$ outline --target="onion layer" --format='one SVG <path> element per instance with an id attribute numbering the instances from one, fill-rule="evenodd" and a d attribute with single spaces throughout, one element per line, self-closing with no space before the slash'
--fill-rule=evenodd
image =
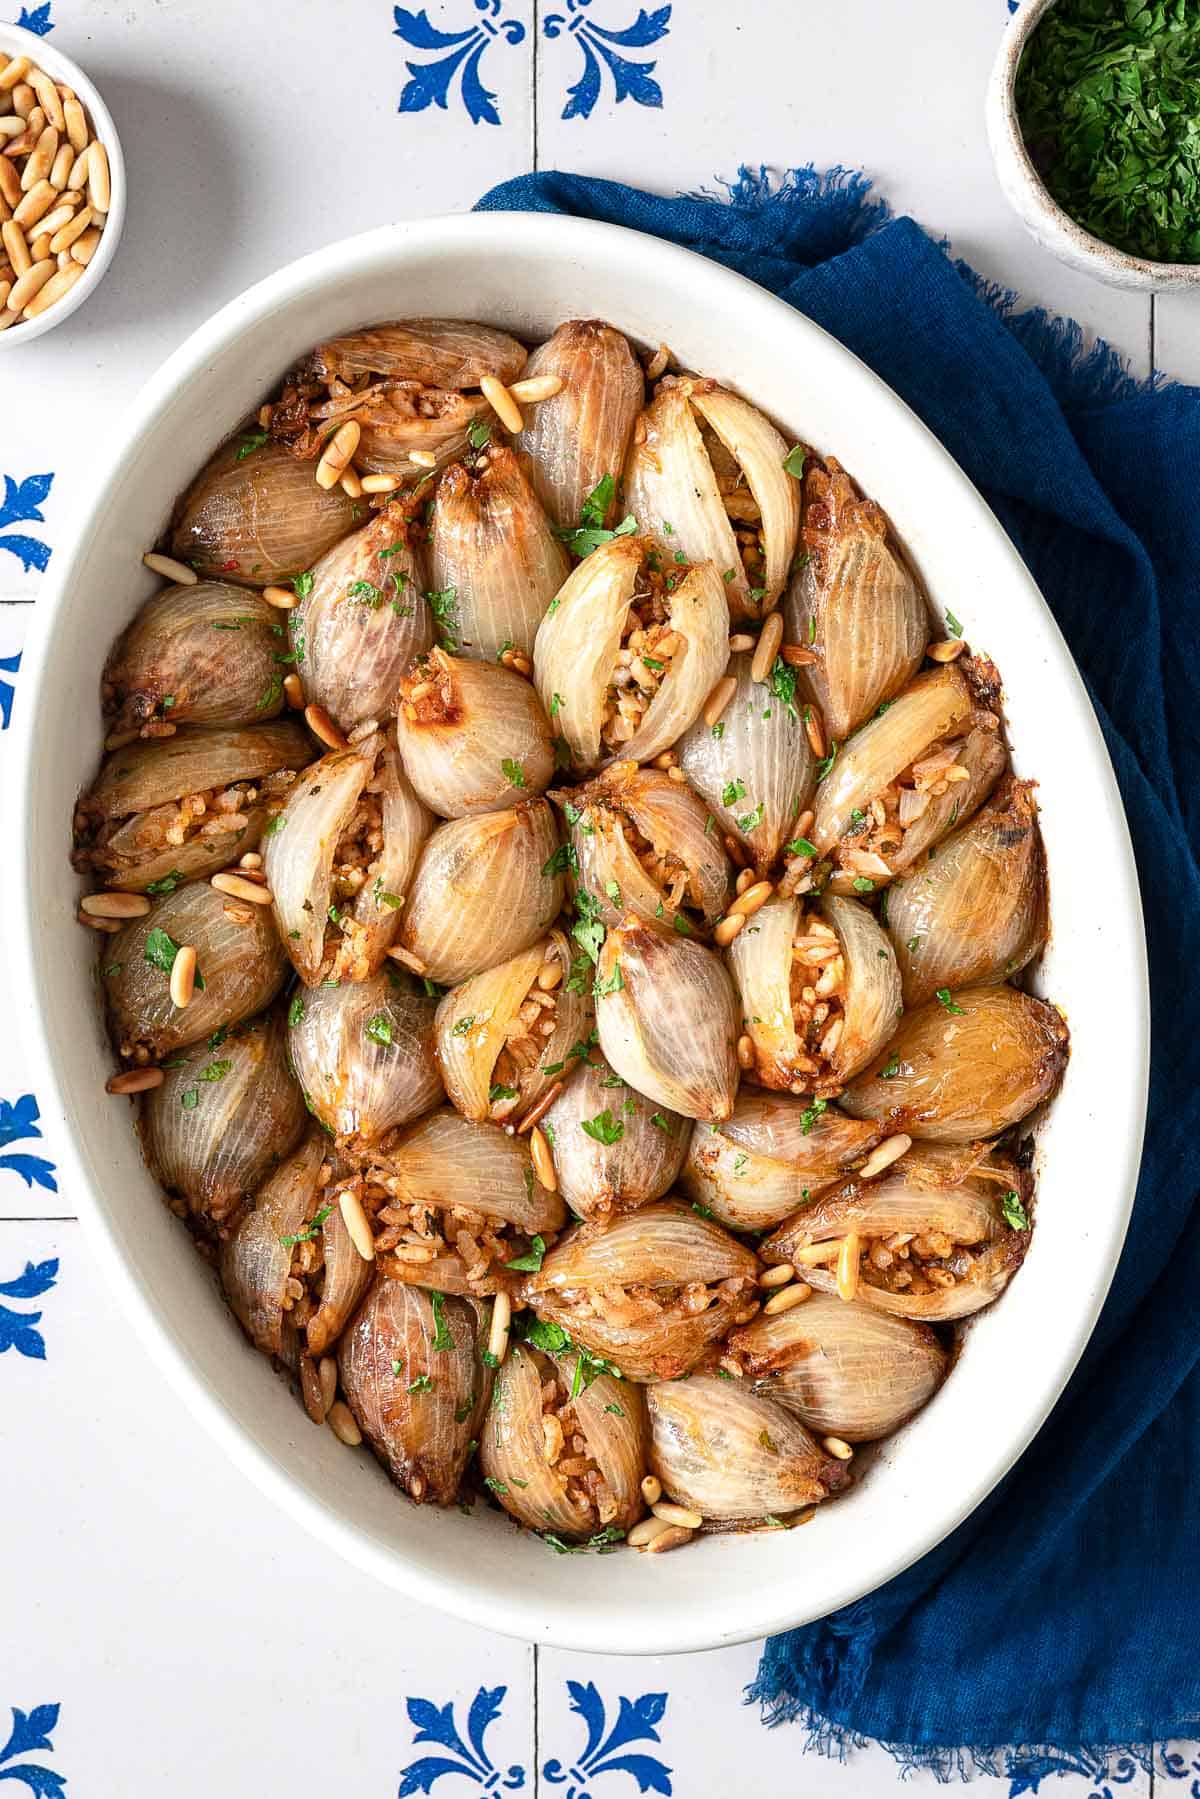
<path id="1" fill-rule="evenodd" d="M 730 899 L 731 872 L 709 811 L 685 783 L 670 779 L 666 772 L 621 760 L 583 787 L 550 794 L 569 821 L 577 886 L 592 896 L 606 925 L 617 925 L 627 910 L 636 913 L 645 922 L 684 934 L 712 927 Z"/>
<path id="2" fill-rule="evenodd" d="M 560 1198 L 543 1187 L 534 1174 L 527 1138 L 511 1137 L 489 1126 L 471 1123 L 446 1106 L 405 1131 L 400 1140 L 386 1149 L 385 1162 L 407 1203 L 442 1209 L 465 1208 L 509 1224 L 530 1236 L 560 1229 L 567 1215 Z"/>
<path id="3" fill-rule="evenodd" d="M 258 595 L 221 581 L 206 581 L 160 589 L 141 608 L 114 648 L 105 667 L 102 685 L 107 720 L 112 731 L 138 730 L 156 718 L 164 723 L 214 726 L 248 724 L 275 717 L 284 705 L 279 668 L 282 633 L 277 612 Z"/>
<path id="4" fill-rule="evenodd" d="M 389 1129 L 410 1122 L 439 1103 L 443 1093 L 433 1049 L 434 1003 L 407 978 L 388 971 L 358 983 L 296 992 L 289 1011 L 291 1056 L 310 1109 L 333 1134 L 365 1144 L 375 1142 Z"/>
<path id="5" fill-rule="evenodd" d="M 525 429 L 513 440 L 539 498 L 553 522 L 566 532 L 578 526 L 584 504 L 606 475 L 615 480 L 623 467 L 630 434 L 645 391 L 641 368 L 622 334 L 605 322 L 574 320 L 560 326 L 550 340 L 534 350 L 523 370 L 523 378 L 558 375 L 564 384 L 556 395 L 537 404 L 526 416 Z"/>
<path id="6" fill-rule="evenodd" d="M 716 1129 L 696 1129 L 693 1133 L 681 1182 L 684 1192 L 728 1228 L 741 1231 L 761 1230 L 776 1223 L 828 1187 L 841 1181 L 886 1134 L 882 1127 L 847 1118 L 833 1107 L 818 1107 L 805 1098 L 741 1090 L 731 1117 Z"/>
<path id="7" fill-rule="evenodd" d="M 180 501 L 169 539 L 170 554 L 198 569 L 203 575 L 254 588 L 288 582 L 305 571 L 352 528 L 356 515 L 355 503 L 338 487 L 326 491 L 315 482 L 312 469 L 272 443 L 265 444 L 245 454 L 245 444 L 234 440 L 217 451 Z"/>
<path id="8" fill-rule="evenodd" d="M 847 1465 L 824 1453 L 792 1411 L 750 1390 L 745 1382 L 727 1381 L 705 1374 L 654 1386 L 648 1393 L 652 1469 L 672 1499 L 696 1510 L 708 1521 L 772 1521 L 838 1492 L 849 1480 Z"/>
<path id="9" fill-rule="evenodd" d="M 691 1121 L 674 1112 L 656 1109 L 651 1102 L 634 1093 L 594 1050 L 567 1079 L 567 1085 L 539 1122 L 553 1153 L 560 1194 L 574 1213 L 588 1221 L 602 1221 L 610 1214 L 631 1211 L 666 1194 L 681 1170 L 691 1134 Z"/>
<path id="10" fill-rule="evenodd" d="M 531 684 L 514 671 L 482 661 L 468 661 L 436 648 L 415 662 L 401 683 L 396 703 L 397 742 L 406 772 L 417 794 L 435 813 L 451 818 L 499 810 L 545 790 L 554 774 L 555 758 L 550 727 Z"/>

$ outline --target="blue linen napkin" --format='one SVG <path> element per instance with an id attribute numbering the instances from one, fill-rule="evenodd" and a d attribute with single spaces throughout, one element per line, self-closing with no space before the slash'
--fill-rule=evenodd
<path id="1" fill-rule="evenodd" d="M 769 1722 L 801 1719 L 813 1744 L 835 1752 L 864 1737 L 882 1741 L 906 1765 L 1005 1772 L 1022 1792 L 1053 1771 L 1098 1772 L 1102 1755 L 1119 1747 L 1145 1758 L 1153 1741 L 1195 1735 L 1200 1711 L 1197 1600 L 1200 1446 L 1200 1236 L 1194 1203 L 1200 1182 L 1200 845 L 1200 389 L 1133 381 L 1103 343 L 1085 353 L 1078 325 L 1015 308 L 906 219 L 893 220 L 859 175 L 807 168 L 774 183 L 745 171 L 727 195 L 655 196 L 609 182 L 549 172 L 509 181 L 483 197 L 481 209 L 571 213 L 627 225 L 693 248 L 748 275 L 814 319 L 870 364 L 928 423 L 989 500 L 1041 586 L 1085 676 L 1117 772 L 1141 873 L 1151 964 L 1153 1047 L 1147 1142 L 1131 1229 L 1107 1305 L 1081 1365 L 1040 1436 L 991 1498 L 939 1548 L 881 1590 L 823 1620 L 768 1642 L 751 1694 Z M 1104 868 L 1096 868 L 1096 905 L 1105 904 Z"/>

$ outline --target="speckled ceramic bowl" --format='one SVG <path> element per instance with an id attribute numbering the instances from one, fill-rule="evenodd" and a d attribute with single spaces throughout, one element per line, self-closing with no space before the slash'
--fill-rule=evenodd
<path id="1" fill-rule="evenodd" d="M 1116 287 L 1153 292 L 1200 287 L 1200 264 L 1155 262 L 1127 254 L 1088 232 L 1056 204 L 1038 175 L 1021 134 L 1015 98 L 1017 72 L 1026 43 L 1055 0 L 1027 0 L 1010 20 L 993 68 L 986 101 L 987 132 L 997 175 L 1005 196 L 1035 240 L 1063 262 Z"/>

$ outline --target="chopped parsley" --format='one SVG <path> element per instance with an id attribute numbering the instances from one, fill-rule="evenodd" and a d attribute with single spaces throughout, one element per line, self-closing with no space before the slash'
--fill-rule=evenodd
<path id="1" fill-rule="evenodd" d="M 777 656 L 769 677 L 769 684 L 772 695 L 784 704 L 793 718 L 796 716 L 795 697 L 797 678 L 797 671 Z"/>
<path id="2" fill-rule="evenodd" d="M 880 1071 L 880 1079 L 891 1079 L 899 1072 L 901 1065 L 898 1053 L 893 1051 L 889 1056 L 887 1061 Z"/>
<path id="3" fill-rule="evenodd" d="M 432 1351 L 439 1353 L 452 1352 L 455 1347 L 455 1341 L 446 1321 L 444 1296 L 440 1291 L 430 1291 L 430 1300 L 435 1326 L 435 1331 L 432 1341 Z"/>
<path id="4" fill-rule="evenodd" d="M 392 1020 L 386 1012 L 377 1012 L 366 1022 L 365 1034 L 376 1043 L 390 1048 L 394 1043 Z"/>
<path id="5" fill-rule="evenodd" d="M 482 449 L 490 442 L 492 434 L 492 426 L 489 420 L 483 419 L 474 419 L 469 426 L 467 434 L 470 447 L 478 451 Z"/>
<path id="6" fill-rule="evenodd" d="M 653 1126 L 668 1135 L 674 1135 L 674 1127 L 668 1118 L 661 1112 L 655 1112 L 651 1117 L 650 1121 Z"/>
<path id="7" fill-rule="evenodd" d="M 165 895 L 174 891 L 186 878 L 184 874 L 177 870 L 171 870 L 168 874 L 153 882 L 148 883 L 145 889 L 146 894 L 157 896 Z"/>
<path id="8" fill-rule="evenodd" d="M 874 881 L 867 877 L 859 876 L 853 879 L 852 885 L 855 891 L 865 893 L 874 891 L 875 887 Z"/>
<path id="9" fill-rule="evenodd" d="M 953 1002 L 950 988 L 936 989 L 935 997 L 945 1010 L 954 1015 L 964 1015 L 964 1009 Z"/>
<path id="10" fill-rule="evenodd" d="M 603 544 L 621 536 L 632 535 L 638 528 L 633 515 L 628 515 L 613 529 L 605 529 L 604 521 L 616 495 L 616 482 L 612 473 L 605 473 L 582 504 L 578 526 L 571 528 L 555 527 L 556 535 L 563 540 L 571 554 L 581 560 Z"/>
<path id="11" fill-rule="evenodd" d="M 299 599 L 304 600 L 311 594 L 314 584 L 315 577 L 312 571 L 305 571 L 293 577 L 292 584 L 293 590 Z"/>
<path id="12" fill-rule="evenodd" d="M 565 843 L 558 846 L 542 867 L 542 873 L 547 876 L 563 874 L 568 870 L 578 872 L 578 856 L 572 845 Z"/>
<path id="13" fill-rule="evenodd" d="M 817 854 L 816 847 L 807 839 L 803 837 L 798 837 L 785 845 L 785 852 L 792 855 L 814 858 Z"/>
<path id="14" fill-rule="evenodd" d="M 422 1374 L 409 1383 L 407 1389 L 410 1394 L 431 1391 L 434 1385 L 433 1378 L 428 1374 Z"/>
<path id="15" fill-rule="evenodd" d="M 624 986 L 622 973 L 619 964 L 615 964 L 611 973 L 604 981 L 597 977 L 594 983 L 593 992 L 595 999 L 610 996 L 622 990 Z"/>
<path id="16" fill-rule="evenodd" d="M 571 928 L 571 935 L 585 952 L 592 963 L 597 964 L 606 933 L 600 902 L 585 890 L 580 888 L 575 898 L 576 919 Z"/>
<path id="17" fill-rule="evenodd" d="M 808 1135 L 817 1121 L 827 1109 L 828 1102 L 824 1099 L 818 1098 L 811 1101 L 801 1114 L 801 1127 L 803 1135 Z"/>
<path id="18" fill-rule="evenodd" d="M 947 628 L 953 637 L 960 638 L 963 634 L 963 628 L 961 624 L 952 612 L 948 608 L 945 615 Z"/>
<path id="19" fill-rule="evenodd" d="M 611 1109 L 606 1108 L 592 1119 L 582 1121 L 581 1127 L 585 1134 L 603 1145 L 610 1146 L 617 1142 L 623 1137 L 625 1128 L 622 1121 L 614 1119 Z"/>
<path id="20" fill-rule="evenodd" d="M 459 647 L 458 636 L 457 587 L 451 586 L 446 589 L 426 591 L 425 598 L 438 627 L 441 646 L 448 653 L 456 653 Z"/>
<path id="21" fill-rule="evenodd" d="M 744 783 L 738 777 L 723 788 L 721 796 L 722 805 L 728 808 L 734 805 L 745 796 L 746 790 Z"/>
<path id="22" fill-rule="evenodd" d="M 145 942 L 143 956 L 144 961 L 169 975 L 181 946 L 172 939 L 167 932 L 155 926 L 148 934 Z M 200 972 L 197 968 L 194 984 L 197 991 L 203 991 L 205 983 Z"/>
<path id="23" fill-rule="evenodd" d="M 521 762 L 510 758 L 504 758 L 501 762 L 501 768 L 505 778 L 512 787 L 518 789 L 523 789 L 526 784 L 523 766 Z"/>
<path id="24" fill-rule="evenodd" d="M 831 744 L 829 754 L 817 764 L 817 777 L 818 783 L 826 777 L 832 768 L 836 759 L 838 751 L 838 744 L 835 739 Z"/>
<path id="25" fill-rule="evenodd" d="M 782 466 L 787 473 L 798 479 L 803 475 L 805 463 L 805 453 L 802 446 L 798 444 L 790 449 L 783 460 Z"/>
<path id="26" fill-rule="evenodd" d="M 244 433 L 240 439 L 235 460 L 238 464 L 265 446 L 269 440 L 269 433 L 265 430 Z"/>
<path id="27" fill-rule="evenodd" d="M 546 1245 L 543 1236 L 537 1234 L 532 1237 L 528 1251 L 521 1257 L 509 1261 L 504 1265 L 511 1270 L 519 1272 L 540 1272 L 546 1251 Z"/>
<path id="28" fill-rule="evenodd" d="M 298 1232 L 294 1234 L 280 1236 L 279 1241 L 283 1246 L 291 1246 L 316 1239 L 322 1226 L 333 1210 L 332 1201 L 319 1208 L 314 1214 L 311 1221 Z"/>
<path id="29" fill-rule="evenodd" d="M 739 831 L 745 834 L 750 834 L 761 824 L 764 814 L 764 807 L 761 802 L 753 811 L 739 816 L 736 821 Z"/>
<path id="30" fill-rule="evenodd" d="M 1025 1230 L 1029 1228 L 1029 1220 L 1027 1212 L 1016 1191 L 1009 1188 L 1003 1195 L 1001 1201 L 1004 1218 L 1013 1230 Z"/>
<path id="31" fill-rule="evenodd" d="M 294 1027 L 302 1021 L 305 1015 L 306 1008 L 303 996 L 298 991 L 293 997 L 289 1005 L 287 1016 L 288 1027 Z"/>
<path id="32" fill-rule="evenodd" d="M 475 1023 L 475 1014 L 469 1014 L 458 1020 L 452 1028 L 451 1036 L 465 1036 Z"/>
<path id="33" fill-rule="evenodd" d="M 711 735 L 715 740 L 720 741 L 724 734 L 725 729 L 725 725 L 724 721 L 719 721 L 711 727 Z"/>

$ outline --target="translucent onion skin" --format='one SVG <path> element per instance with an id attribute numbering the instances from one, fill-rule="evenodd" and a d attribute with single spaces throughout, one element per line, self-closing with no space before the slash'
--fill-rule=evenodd
<path id="1" fill-rule="evenodd" d="M 708 1374 L 695 1374 L 686 1382 L 671 1381 L 652 1387 L 646 1395 L 651 1426 L 651 1468 L 672 1500 L 696 1509 L 707 1520 L 722 1522 L 769 1521 L 829 1497 L 849 1483 L 849 1467 L 823 1452 L 793 1411 L 751 1390 L 746 1382 L 727 1382 Z"/>
<path id="2" fill-rule="evenodd" d="M 438 1003 L 436 1021 L 436 1054 L 448 1096 L 461 1115 L 474 1121 L 519 1119 L 555 1082 L 568 1078 L 573 1047 L 588 1036 L 592 1012 L 590 991 L 573 991 L 569 985 L 572 957 L 565 937 L 557 932 L 513 958 L 454 987 Z M 553 1012 L 541 1014 L 554 1024 L 549 1036 L 535 1035 L 541 1048 L 533 1064 L 519 1069 L 516 1081 L 496 1082 L 496 1062 L 543 967 L 559 969 Z M 496 1102 L 490 1098 L 497 1083 L 512 1089 Z"/>
<path id="3" fill-rule="evenodd" d="M 186 1199 L 190 1210 L 217 1227 L 257 1188 L 269 1170 L 294 1147 L 305 1126 L 304 1101 L 286 1065 L 284 1022 L 277 1009 L 229 1034 L 220 1044 L 172 1057 L 161 1086 L 146 1092 L 141 1105 L 141 1135 L 147 1161 L 162 1186 Z"/>
<path id="4" fill-rule="evenodd" d="M 710 812 L 685 783 L 671 780 L 666 772 L 624 760 L 614 763 L 586 786 L 551 795 L 567 815 L 577 867 L 575 884 L 595 898 L 606 925 L 617 925 L 628 910 L 637 914 L 645 923 L 683 934 L 712 928 L 732 898 L 732 873 Z M 653 872 L 644 865 L 636 845 L 640 838 L 650 845 L 648 859 L 657 864 Z M 687 881 L 677 905 L 671 901 L 672 889 L 682 877 Z M 620 896 L 619 902 L 612 897 L 614 883 Z"/>
<path id="5" fill-rule="evenodd" d="M 504 1509 L 527 1527 L 573 1540 L 583 1540 L 601 1528 L 624 1532 L 645 1509 L 639 1489 L 646 1467 L 648 1435 L 644 1398 L 636 1388 L 607 1374 L 600 1375 L 577 1395 L 572 1406 L 587 1456 L 599 1470 L 612 1497 L 600 1517 L 572 1496 L 556 1462 L 573 1456 L 569 1447 L 552 1462 L 547 1458 L 543 1419 L 542 1386 L 557 1372 L 570 1391 L 576 1357 L 549 1358 L 524 1343 L 516 1343 L 495 1375 L 493 1402 L 479 1435 L 479 1464 L 487 1485 Z"/>
<path id="6" fill-rule="evenodd" d="M 113 1032 L 123 1056 L 140 1047 L 156 1059 L 210 1036 L 220 1025 L 231 1027 L 265 1008 L 282 986 L 288 964 L 265 907 L 231 907 L 227 898 L 205 882 L 190 882 L 156 902 L 145 916 L 135 919 L 118 934 L 104 938 L 100 954 L 101 976 Z M 169 970 L 145 958 L 151 932 L 163 932 L 176 945 L 196 948 L 198 973 L 203 980 L 185 1009 L 175 1008 L 169 993 Z"/>
<path id="7" fill-rule="evenodd" d="M 447 469 L 435 491 L 429 527 L 429 556 L 432 590 L 453 594 L 456 655 L 495 662 L 509 646 L 531 657 L 536 632 L 549 604 L 569 574 L 569 559 L 511 450 L 493 445 L 482 463 L 456 463 Z M 537 418 L 552 401 L 540 403 L 529 418 Z"/>
<path id="8" fill-rule="evenodd" d="M 208 726 L 250 724 L 277 716 L 284 704 L 277 657 L 283 649 L 278 612 L 258 595 L 222 581 L 204 580 L 195 584 L 164 587 L 144 604 L 112 650 L 104 670 L 102 688 L 110 730 L 138 730 L 157 715 L 170 723 Z"/>
<path id="9" fill-rule="evenodd" d="M 389 504 L 360 529 L 335 544 L 312 568 L 312 586 L 288 619 L 292 647 L 307 702 L 321 705 L 345 733 L 368 721 L 385 719 L 390 713 L 400 676 L 413 658 L 429 648 L 433 640 L 432 617 L 423 596 L 425 581 L 419 551 L 413 544 L 411 500 Z"/>
<path id="10" fill-rule="evenodd" d="M 712 381 L 687 377 L 664 381 L 639 422 L 625 471 L 626 501 L 643 530 L 655 536 L 669 555 L 679 548 L 693 562 L 711 560 L 722 574 L 733 571 L 725 586 L 734 615 L 764 617 L 778 602 L 795 552 L 800 515 L 799 486 L 783 467 L 789 446 L 758 410 Z M 735 536 L 693 408 L 721 441 L 740 468 L 760 512 L 765 554 L 764 578 L 751 589 Z"/>
<path id="11" fill-rule="evenodd" d="M 568 577 L 538 630 L 534 648 L 534 676 L 544 709 L 552 716 L 568 748 L 574 768 L 594 768 L 606 754 L 602 736 L 604 710 L 629 609 L 654 547 L 649 539 L 625 535 L 598 546 Z M 673 654 L 634 735 L 622 747 L 623 756 L 646 762 L 671 746 L 697 716 L 728 660 L 729 611 L 723 582 L 713 564 L 701 563 L 683 571 L 674 589 L 662 591 L 670 628 L 683 642 Z"/>
<path id="12" fill-rule="evenodd" d="M 595 1050 L 567 1079 L 565 1088 L 541 1119 L 541 1127 L 551 1146 L 560 1194 L 575 1214 L 588 1222 L 602 1222 L 612 1214 L 632 1211 L 667 1194 L 682 1169 L 692 1131 L 691 1121 L 674 1112 L 656 1109 L 650 1101 L 634 1095 Z M 613 1124 L 607 1131 L 602 1124 L 596 1134 L 583 1128 L 608 1112 Z M 613 1143 L 604 1140 L 615 1132 L 620 1131 Z"/>
<path id="13" fill-rule="evenodd" d="M 578 1343 L 615 1363 L 627 1380 L 644 1383 L 677 1378 L 693 1367 L 709 1344 L 725 1333 L 750 1291 L 756 1270 L 755 1256 L 716 1225 L 675 1201 L 663 1200 L 617 1218 L 605 1228 L 585 1224 L 568 1231 L 545 1257 L 541 1271 L 526 1282 L 526 1295 L 540 1317 L 565 1327 Z M 622 1323 L 590 1309 L 588 1294 L 637 1285 L 663 1290 L 667 1309 L 646 1319 Z M 670 1296 L 691 1282 L 714 1286 L 715 1298 L 703 1309 L 692 1313 Z"/>
<path id="14" fill-rule="evenodd" d="M 922 592 L 890 536 L 887 518 L 875 502 L 859 495 L 847 474 L 831 459 L 826 465 L 809 455 L 804 476 L 803 557 L 788 590 L 784 611 L 787 640 L 812 647 L 819 659 L 805 671 L 806 686 L 821 709 L 826 737 L 842 743 L 885 702 L 899 693 L 919 669 L 929 635 L 929 613 Z"/>
<path id="15" fill-rule="evenodd" d="M 406 1130 L 400 1141 L 386 1151 L 387 1168 L 398 1179 L 404 1201 L 443 1209 L 466 1208 L 509 1224 L 528 1235 L 559 1230 L 566 1219 L 566 1210 L 559 1196 L 544 1188 L 534 1175 L 527 1137 L 511 1137 L 489 1125 L 474 1124 L 446 1106 Z"/>
<path id="16" fill-rule="evenodd" d="M 387 1131 L 419 1117 L 443 1100 L 442 1084 L 434 1054 L 434 1002 L 406 976 L 388 970 L 361 982 L 297 992 L 291 1001 L 289 1047 L 295 1071 L 313 1114 L 335 1135 L 365 1145 L 376 1141 Z"/>
<path id="17" fill-rule="evenodd" d="M 469 321 L 423 318 L 379 324 L 321 343 L 307 360 L 310 371 L 325 380 L 337 379 L 349 384 L 365 374 L 384 376 L 390 380 L 448 389 L 478 387 L 481 376 L 490 374 L 507 383 L 517 377 L 525 360 L 525 349 L 515 338 L 493 327 Z"/>
<path id="18" fill-rule="evenodd" d="M 730 1117 L 740 1075 L 736 1055 L 738 1015 L 734 989 L 717 954 L 683 937 L 669 939 L 631 913 L 606 935 L 597 970 L 597 1025 L 601 1049 L 617 1074 L 649 1099 L 683 1115 L 713 1123 Z"/>
<path id="19" fill-rule="evenodd" d="M 742 1089 L 732 1114 L 717 1130 L 697 1128 L 692 1135 L 680 1184 L 684 1193 L 729 1229 L 754 1232 L 777 1224 L 797 1207 L 845 1178 L 885 1136 L 883 1127 L 847 1118 L 832 1106 L 817 1114 L 807 1098 Z"/>
<path id="20" fill-rule="evenodd" d="M 318 1308 L 305 1327 L 305 1345 L 309 1356 L 321 1356 L 337 1341 L 371 1283 L 373 1266 L 360 1255 L 348 1231 L 339 1205 L 334 1202 L 322 1220 L 320 1226 L 324 1266 L 324 1276 Z M 330 1199 L 330 1190 L 326 1189 L 317 1213 L 323 1212 Z"/>
<path id="21" fill-rule="evenodd" d="M 165 739 L 145 739 L 108 755 L 92 787 L 81 799 L 81 808 L 101 819 L 114 819 L 142 812 L 193 793 L 239 781 L 258 779 L 285 768 L 303 768 L 312 758 L 311 741 L 301 726 L 292 722 L 225 730 L 184 729 Z"/>
<path id="22" fill-rule="evenodd" d="M 290 1156 L 283 1160 L 256 1196 L 254 1207 L 245 1214 L 222 1248 L 220 1264 L 221 1282 L 232 1309 L 253 1345 L 269 1357 L 284 1355 L 287 1314 L 284 1303 L 294 1247 L 282 1239 L 307 1229 L 317 1209 L 319 1178 L 326 1151 L 319 1132 L 311 1131 Z"/>
<path id="23" fill-rule="evenodd" d="M 314 481 L 312 466 L 301 461 L 271 442 L 242 455 L 245 445 L 234 439 L 215 453 L 180 501 L 169 537 L 169 554 L 195 567 L 203 576 L 252 587 L 286 583 L 303 572 L 352 529 L 360 509 L 338 486 L 326 491 Z"/>
<path id="24" fill-rule="evenodd" d="M 890 1315 L 859 1301 L 847 1303 L 836 1296 L 816 1293 L 804 1304 L 774 1315 L 762 1315 L 730 1336 L 729 1347 L 753 1382 L 752 1390 L 793 1410 L 812 1431 L 854 1443 L 878 1439 L 899 1428 L 933 1396 L 947 1371 L 947 1354 L 930 1328 Z"/>
<path id="25" fill-rule="evenodd" d="M 714 728 L 699 717 L 676 746 L 687 782 L 703 796 L 723 831 L 744 845 L 758 871 L 764 875 L 794 833 L 796 817 L 811 803 L 817 771 L 798 710 L 775 697 L 769 685 L 752 681 L 750 653 L 731 655 L 725 672 L 737 680 L 737 688 Z"/>
<path id="26" fill-rule="evenodd" d="M 379 1278 L 339 1344 L 338 1362 L 344 1396 L 372 1450 L 396 1483 L 416 1502 L 448 1506 L 454 1502 L 490 1395 L 491 1377 L 478 1352 L 483 1309 L 464 1299 L 441 1295 L 436 1317 L 431 1295 L 422 1288 Z M 439 1324 L 454 1346 L 434 1350 Z"/>
<path id="27" fill-rule="evenodd" d="M 946 1004 L 937 997 L 904 1017 L 885 1051 L 848 1086 L 839 1103 L 853 1116 L 875 1119 L 913 1137 L 953 1143 L 994 1135 L 1022 1119 L 1055 1091 L 1064 1073 L 1069 1053 L 1069 1032 L 1064 1019 L 1051 1004 L 1005 986 L 955 990 Z"/>
<path id="28" fill-rule="evenodd" d="M 893 884 L 889 893 L 888 926 L 903 979 L 905 1004 L 913 1008 L 929 998 L 940 987 L 982 984 L 1009 977 L 1025 966 L 1044 944 L 1048 928 L 1048 900 L 1044 857 L 1032 785 L 1008 776 L 972 820 L 940 843 L 936 857 Z"/>
<path id="29" fill-rule="evenodd" d="M 559 845 L 551 807 L 542 799 L 513 807 L 443 824 L 430 836 L 417 865 L 401 924 L 400 942 L 422 962 L 430 978 L 452 985 L 509 959 L 536 941 L 556 918 L 563 900 L 562 874 L 546 870 Z"/>
<path id="30" fill-rule="evenodd" d="M 530 683 L 514 670 L 483 661 L 468 661 L 436 648 L 413 664 L 401 683 L 396 703 L 397 745 L 411 784 L 424 803 L 445 819 L 501 810 L 525 797 L 542 794 L 554 775 L 555 759 L 550 724 Z"/>
<path id="31" fill-rule="evenodd" d="M 564 322 L 548 341 L 534 350 L 522 372 L 524 378 L 558 374 L 564 383 L 557 395 L 536 404 L 525 415 L 525 429 L 513 440 L 536 493 L 552 522 L 568 531 L 578 525 L 584 502 L 606 474 L 619 478 L 635 420 L 645 394 L 642 371 L 626 339 L 613 326 L 597 320 Z"/>

